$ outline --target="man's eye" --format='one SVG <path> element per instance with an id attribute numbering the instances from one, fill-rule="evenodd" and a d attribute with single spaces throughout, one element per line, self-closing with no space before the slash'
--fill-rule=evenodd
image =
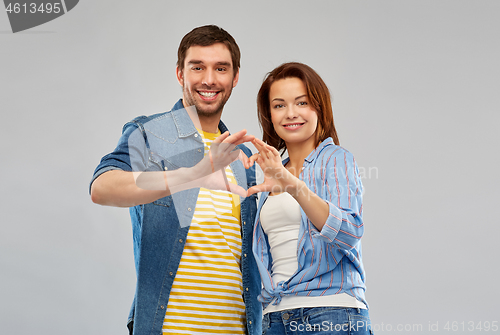
<path id="1" fill-rule="evenodd" d="M 223 72 L 226 71 L 226 68 L 217 68 L 217 71 Z"/>
<path id="2" fill-rule="evenodd" d="M 193 67 L 192 70 L 196 71 L 200 71 L 201 69 L 201 67 Z"/>

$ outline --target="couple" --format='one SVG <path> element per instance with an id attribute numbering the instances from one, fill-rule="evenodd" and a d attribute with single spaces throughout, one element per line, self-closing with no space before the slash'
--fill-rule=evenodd
<path id="1" fill-rule="evenodd" d="M 128 324 L 130 335 L 170 333 L 187 334 L 371 334 L 370 322 L 364 295 L 365 288 L 360 239 L 363 233 L 362 208 L 362 185 L 353 155 L 339 146 L 328 88 L 315 71 L 302 63 L 286 63 L 270 72 L 261 86 L 257 100 L 259 122 L 263 130 L 263 141 L 246 134 L 245 130 L 230 135 L 221 119 L 222 109 L 239 79 L 240 51 L 233 37 L 219 27 L 211 25 L 195 28 L 183 38 L 178 49 L 177 78 L 183 89 L 183 96 L 169 112 L 137 118 L 126 124 L 116 150 L 102 158 L 91 181 L 91 199 L 97 204 L 131 208 L 137 286 Z M 264 183 L 255 185 L 255 162 L 264 171 Z M 252 155 L 245 142 L 252 142 L 259 152 Z M 282 162 L 280 152 L 287 151 L 289 157 Z M 257 192 L 262 192 L 257 206 Z"/>

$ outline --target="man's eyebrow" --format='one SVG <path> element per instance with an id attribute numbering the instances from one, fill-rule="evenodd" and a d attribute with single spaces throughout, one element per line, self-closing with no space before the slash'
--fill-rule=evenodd
<path id="1" fill-rule="evenodd" d="M 196 65 L 205 63 L 201 60 L 190 60 L 186 63 L 189 64 Z M 231 63 L 226 61 L 221 61 L 219 62 L 218 62 L 214 65 L 221 66 L 231 66 Z"/>
<path id="2" fill-rule="evenodd" d="M 189 59 L 188 64 L 201 64 L 204 63 L 200 60 L 190 60 Z"/>

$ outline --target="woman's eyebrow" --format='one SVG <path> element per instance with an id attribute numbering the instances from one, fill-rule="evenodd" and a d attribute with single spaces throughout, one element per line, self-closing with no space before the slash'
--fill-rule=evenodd
<path id="1" fill-rule="evenodd" d="M 294 99 L 296 100 L 300 99 L 302 98 L 307 97 L 307 94 L 306 94 L 299 96 Z M 274 100 L 281 101 L 285 101 L 284 99 L 280 98 L 275 98 L 270 101 L 276 101 Z"/>

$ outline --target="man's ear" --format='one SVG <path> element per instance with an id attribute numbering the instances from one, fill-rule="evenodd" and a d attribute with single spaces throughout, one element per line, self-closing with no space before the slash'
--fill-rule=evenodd
<path id="1" fill-rule="evenodd" d="M 239 69 L 238 69 L 233 79 L 233 88 L 237 85 L 239 78 Z"/>
<path id="2" fill-rule="evenodd" d="M 176 76 L 179 83 L 183 88 L 184 84 L 183 74 L 182 70 L 180 70 L 179 66 L 176 66 Z"/>

